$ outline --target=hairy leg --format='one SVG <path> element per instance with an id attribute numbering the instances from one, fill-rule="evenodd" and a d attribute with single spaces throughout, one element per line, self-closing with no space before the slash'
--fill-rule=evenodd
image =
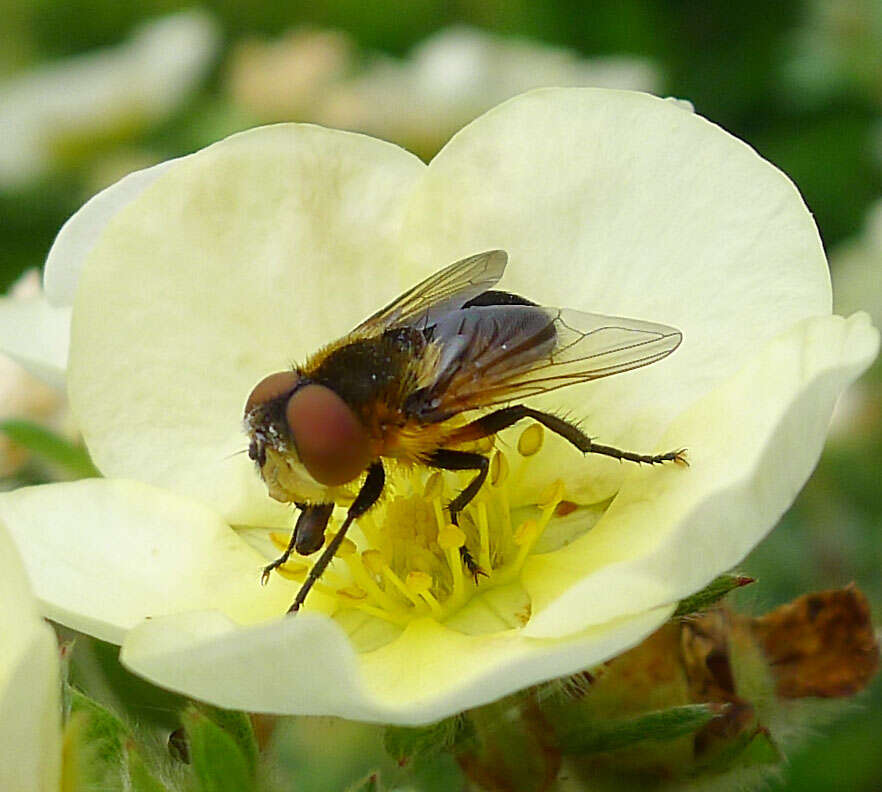
<path id="1" fill-rule="evenodd" d="M 368 469 L 368 474 L 357 496 L 350 506 L 341 528 L 312 567 L 297 594 L 293 603 L 289 609 L 289 613 L 297 612 L 314 584 L 321 576 L 325 569 L 333 558 L 342 542 L 348 529 L 353 521 L 362 515 L 374 505 L 382 493 L 385 483 L 385 474 L 381 461 L 375 461 Z"/>

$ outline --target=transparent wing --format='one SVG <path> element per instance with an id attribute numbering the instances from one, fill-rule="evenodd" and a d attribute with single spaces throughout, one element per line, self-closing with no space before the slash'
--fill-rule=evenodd
<path id="1" fill-rule="evenodd" d="M 354 329 L 353 333 L 373 334 L 395 326 L 415 325 L 428 326 L 434 324 L 441 316 L 456 309 L 494 286 L 503 275 L 508 259 L 507 252 L 500 250 L 492 250 L 465 258 L 448 266 L 412 288 L 365 320 Z"/>
<path id="2" fill-rule="evenodd" d="M 434 381 L 422 394 L 422 414 L 426 420 L 438 420 L 455 413 L 536 395 L 562 387 L 624 372 L 659 361 L 675 350 L 682 340 L 681 332 L 668 326 L 644 321 L 568 310 L 527 306 L 494 306 L 460 310 L 436 327 L 435 337 L 443 346 Z"/>

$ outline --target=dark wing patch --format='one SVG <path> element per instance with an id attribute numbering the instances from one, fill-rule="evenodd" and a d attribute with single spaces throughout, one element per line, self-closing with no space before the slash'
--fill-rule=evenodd
<path id="1" fill-rule="evenodd" d="M 407 291 L 391 303 L 378 311 L 356 327 L 352 333 L 368 335 L 380 333 L 392 327 L 411 326 L 427 327 L 434 324 L 447 313 L 457 310 L 495 285 L 503 275 L 508 259 L 507 252 L 500 250 L 492 250 L 465 258 L 448 266 Z"/>
<path id="2" fill-rule="evenodd" d="M 660 360 L 675 350 L 682 340 L 681 332 L 668 326 L 643 321 L 568 310 L 517 305 L 468 308 L 443 317 L 435 327 L 433 340 L 441 344 L 442 349 L 434 381 L 415 396 L 408 408 L 426 421 L 442 420 L 455 413 L 536 395 L 562 387 L 628 371 Z"/>

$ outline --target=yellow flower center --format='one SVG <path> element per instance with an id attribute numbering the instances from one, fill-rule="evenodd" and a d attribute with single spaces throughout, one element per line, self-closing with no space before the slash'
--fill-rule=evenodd
<path id="1" fill-rule="evenodd" d="M 458 525 L 451 524 L 446 505 L 466 483 L 468 474 L 458 474 L 414 468 L 389 477 L 385 498 L 357 522 L 357 527 L 343 542 L 332 564 L 327 568 L 315 588 L 334 598 L 339 608 L 358 610 L 402 627 L 415 618 L 428 616 L 442 622 L 457 612 L 476 595 L 516 582 L 530 553 L 555 515 L 566 515 L 575 509 L 575 504 L 565 500 L 564 483 L 556 480 L 540 497 L 534 508 L 525 510 L 530 516 L 517 522 L 509 501 L 509 462 L 505 453 L 497 449 L 492 456 L 487 480 L 477 496 L 460 515 Z M 524 465 L 542 449 L 544 428 L 535 423 L 521 433 L 516 450 Z M 309 564 L 293 560 L 278 568 L 280 574 L 297 581 L 304 581 Z M 274 531 L 270 539 L 283 551 L 290 536 Z M 479 569 L 474 575 L 466 560 L 467 554 Z M 325 542 L 334 536 L 332 525 Z M 310 560 L 318 559 L 319 550 Z"/>

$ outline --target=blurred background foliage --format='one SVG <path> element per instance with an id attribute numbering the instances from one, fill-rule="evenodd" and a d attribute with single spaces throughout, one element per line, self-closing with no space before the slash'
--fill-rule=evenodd
<path id="1" fill-rule="evenodd" d="M 746 141 L 795 180 L 816 218 L 831 260 L 839 313 L 866 308 L 882 326 L 882 102 L 882 3 L 878 0 L 742 0 L 616 1 L 535 0 L 318 0 L 300 5 L 277 0 L 215 0 L 198 8 L 172 0 L 123 3 L 113 0 L 2 0 L 0 30 L 0 286 L 5 290 L 30 268 L 40 266 L 58 228 L 88 197 L 127 172 L 194 150 L 241 128 L 282 119 L 333 123 L 393 139 L 429 159 L 449 134 L 483 109 L 536 82 L 630 86 L 689 99 L 699 112 Z M 738 607 L 757 614 L 810 590 L 857 583 L 866 591 L 882 624 L 882 367 L 878 364 L 839 404 L 827 450 L 814 477 L 780 526 L 740 567 L 760 581 L 737 594 Z M 878 682 L 830 729 L 808 739 L 775 789 L 814 790 L 876 790 L 882 788 L 882 686 Z M 297 773 L 308 767 L 315 790 L 341 788 L 375 767 L 382 753 L 381 730 L 324 719 L 294 719 L 276 732 L 275 753 L 279 765 Z M 170 722 L 174 705 L 114 667 L 113 651 L 95 642 L 72 671 L 95 695 L 148 721 Z M 457 767 L 441 759 L 413 788 L 450 789 L 459 785 Z M 54 477 L 33 460 L 14 471 L 3 466 L 8 485 Z M 27 411 L 27 400 L 4 399 L 3 417 Z"/>

